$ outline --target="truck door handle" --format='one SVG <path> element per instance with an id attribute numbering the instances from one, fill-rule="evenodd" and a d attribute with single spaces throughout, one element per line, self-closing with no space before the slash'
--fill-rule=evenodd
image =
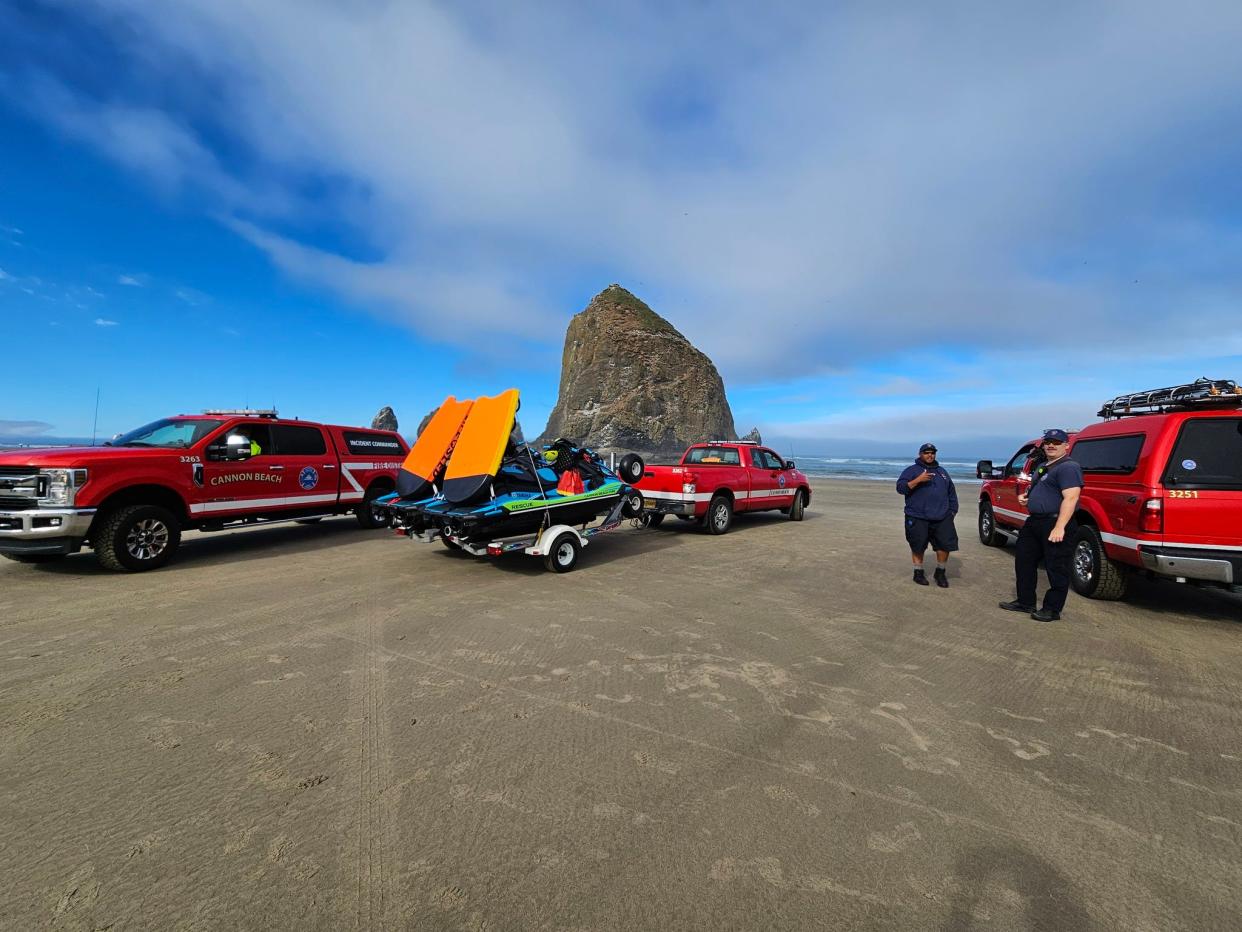
<path id="1" fill-rule="evenodd" d="M 335 469 L 337 465 L 333 464 L 322 464 L 320 468 L 327 469 Z"/>
<path id="2" fill-rule="evenodd" d="M 1131 504 L 1137 503 L 1137 496 L 1129 496 L 1126 501 Z"/>
<path id="3" fill-rule="evenodd" d="M 648 478 L 653 478 L 655 475 L 655 473 L 650 471 L 645 471 L 644 476 Z"/>
<path id="4" fill-rule="evenodd" d="M 282 465 L 269 465 L 269 470 L 284 470 L 285 467 Z"/>

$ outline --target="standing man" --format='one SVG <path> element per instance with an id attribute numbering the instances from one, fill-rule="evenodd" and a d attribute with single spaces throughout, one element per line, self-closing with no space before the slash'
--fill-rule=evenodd
<path id="1" fill-rule="evenodd" d="M 1077 526 L 1073 518 L 1084 482 L 1082 468 L 1067 456 L 1069 437 L 1065 430 L 1053 429 L 1045 432 L 1041 445 L 1047 461 L 1033 469 L 1030 491 L 1019 496 L 1019 502 L 1027 506 L 1029 514 L 1019 533 L 1016 549 L 1015 567 L 1017 599 L 999 604 L 1002 609 L 1029 613 L 1032 619 L 1043 622 L 1058 621 L 1068 593 L 1070 560 Z M 1049 586 L 1044 598 L 1042 608 L 1036 609 L 1037 568 L 1040 558 L 1044 560 Z"/>
<path id="2" fill-rule="evenodd" d="M 958 550 L 958 540 L 953 520 L 959 508 L 954 482 L 936 460 L 937 449 L 931 442 L 920 446 L 918 460 L 903 471 L 896 484 L 896 491 L 905 497 L 905 534 L 911 549 L 913 567 L 913 582 L 924 587 L 928 585 L 923 566 L 925 550 L 930 542 L 937 555 L 937 565 L 934 575 L 937 587 L 948 588 L 946 569 L 950 552 Z"/>

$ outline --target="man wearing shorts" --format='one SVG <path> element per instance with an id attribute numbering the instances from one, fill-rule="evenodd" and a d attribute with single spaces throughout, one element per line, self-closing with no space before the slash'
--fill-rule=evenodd
<path id="1" fill-rule="evenodd" d="M 936 552 L 937 562 L 934 577 L 938 587 L 949 588 L 946 571 L 950 553 L 959 549 L 954 521 L 959 505 L 953 480 L 937 461 L 937 450 L 934 444 L 926 443 L 920 446 L 918 460 L 903 471 L 896 484 L 896 491 L 905 497 L 905 534 L 911 549 L 914 583 L 924 586 L 929 585 L 923 567 L 925 551 L 929 543 Z"/>

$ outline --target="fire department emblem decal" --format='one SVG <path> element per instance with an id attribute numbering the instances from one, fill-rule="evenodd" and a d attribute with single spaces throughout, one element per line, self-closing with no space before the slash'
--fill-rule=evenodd
<path id="1" fill-rule="evenodd" d="M 786 485 L 786 478 L 783 474 L 778 477 L 778 485 L 783 489 Z"/>
<path id="2" fill-rule="evenodd" d="M 301 472 L 299 476 L 299 483 L 302 489 L 307 490 L 313 489 L 317 485 L 318 479 L 317 471 L 313 467 L 307 466 Z"/>

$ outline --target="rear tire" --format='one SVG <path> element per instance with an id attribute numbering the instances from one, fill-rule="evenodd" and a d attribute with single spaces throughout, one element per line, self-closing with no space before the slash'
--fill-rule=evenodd
<path id="1" fill-rule="evenodd" d="M 717 494 L 710 501 L 705 521 L 709 534 L 720 535 L 727 533 L 731 526 L 733 519 L 733 506 L 727 495 Z"/>
<path id="2" fill-rule="evenodd" d="M 553 543 L 552 547 L 544 559 L 545 565 L 547 569 L 557 573 L 568 573 L 576 566 L 581 550 L 581 545 L 576 534 L 564 532 Z"/>
<path id="3" fill-rule="evenodd" d="M 642 479 L 645 467 L 643 460 L 636 454 L 630 453 L 622 457 L 618 465 L 618 474 L 625 483 L 634 484 Z"/>
<path id="4" fill-rule="evenodd" d="M 805 514 L 805 504 L 804 495 L 800 489 L 796 491 L 794 499 L 788 511 L 788 518 L 792 521 L 803 521 Z"/>
<path id="5" fill-rule="evenodd" d="M 59 561 L 65 558 L 66 554 L 38 554 L 16 553 L 5 553 L 0 555 L 7 559 L 20 563 L 33 565 L 50 563 Z"/>
<path id="6" fill-rule="evenodd" d="M 1121 564 L 1107 557 L 1098 531 L 1090 525 L 1081 525 L 1078 531 L 1071 560 L 1071 585 L 1075 592 L 1085 597 L 1100 600 L 1118 600 L 1124 596 L 1128 582 L 1128 574 Z"/>
<path id="7" fill-rule="evenodd" d="M 389 526 L 392 520 L 386 515 L 379 515 L 372 506 L 372 502 L 377 498 L 388 493 L 389 489 L 370 487 L 365 494 L 364 500 L 358 507 L 355 512 L 358 523 L 363 529 L 376 529 Z"/>
<path id="8" fill-rule="evenodd" d="M 997 529 L 994 511 L 991 502 L 980 502 L 978 520 L 978 531 L 980 540 L 985 546 L 996 547 L 1002 547 L 1005 542 L 1005 538 Z"/>
<path id="9" fill-rule="evenodd" d="M 167 563 L 179 547 L 181 534 L 178 521 L 167 509 L 152 505 L 130 505 L 104 515 L 98 529 L 92 532 L 92 541 L 98 561 L 104 568 L 115 571 L 140 572 L 159 568 Z"/>

